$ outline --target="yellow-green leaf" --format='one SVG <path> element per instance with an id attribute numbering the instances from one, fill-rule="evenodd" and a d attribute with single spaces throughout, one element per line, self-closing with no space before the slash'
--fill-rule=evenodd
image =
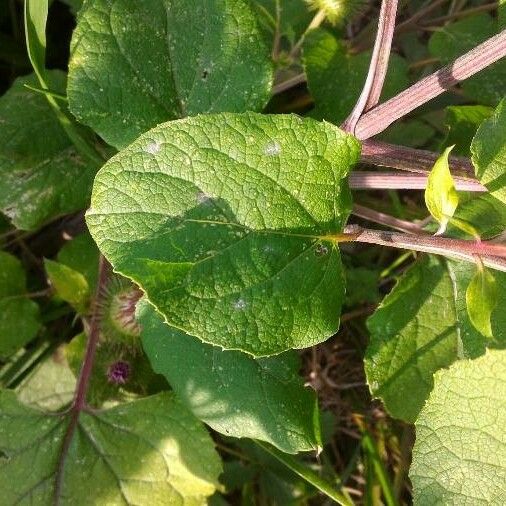
<path id="1" fill-rule="evenodd" d="M 470 320 L 474 327 L 487 337 L 492 338 L 491 315 L 497 303 L 498 295 L 498 290 L 496 280 L 489 270 L 480 265 L 476 273 L 469 284 L 466 293 L 466 299 L 467 309 Z"/>
<path id="2" fill-rule="evenodd" d="M 455 187 L 449 168 L 448 158 L 453 146 L 447 148 L 435 163 L 429 175 L 425 192 L 425 200 L 427 208 L 434 219 L 438 221 L 440 225 L 439 229 L 436 233 L 436 235 L 442 234 L 445 230 L 450 218 L 452 217 L 457 207 L 459 199 Z"/>

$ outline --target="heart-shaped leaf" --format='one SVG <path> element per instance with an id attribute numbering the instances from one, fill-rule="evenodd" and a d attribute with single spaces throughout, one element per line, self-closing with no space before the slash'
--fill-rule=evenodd
<path id="1" fill-rule="evenodd" d="M 107 163 L 96 178 L 91 208 L 86 216 L 89 228 L 99 247 L 117 271 L 138 283 L 171 325 L 212 344 L 245 351 L 258 356 L 278 353 L 291 348 L 303 348 L 325 340 L 337 331 L 344 289 L 341 259 L 334 238 L 342 229 L 352 206 L 346 175 L 359 156 L 359 142 L 331 124 L 290 116 L 246 113 L 201 116 L 164 124 L 146 133 Z"/>

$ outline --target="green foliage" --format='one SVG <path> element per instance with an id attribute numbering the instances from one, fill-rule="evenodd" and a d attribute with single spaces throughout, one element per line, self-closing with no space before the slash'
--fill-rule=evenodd
<path id="1" fill-rule="evenodd" d="M 434 388 L 416 423 L 416 441 L 413 453 L 413 462 L 410 474 L 414 489 L 414 503 L 420 505 L 445 504 L 502 505 L 506 500 L 506 444 L 504 428 L 506 424 L 506 351 L 490 351 L 485 356 L 473 361 L 467 360 L 458 362 L 449 369 L 436 373 Z"/>
<path id="2" fill-rule="evenodd" d="M 253 438 L 269 442 L 286 452 L 293 453 L 300 451 L 316 450 L 321 446 L 319 414 L 315 395 L 312 390 L 303 387 L 301 379 L 296 375 L 300 363 L 295 353 L 287 353 L 274 357 L 256 360 L 245 354 L 233 351 L 223 351 L 167 325 L 147 302 L 140 307 L 140 322 L 143 328 L 142 336 L 143 346 L 155 370 L 166 377 L 171 386 L 184 403 L 191 409 L 195 416 L 217 431 L 228 436 Z"/>
<path id="3" fill-rule="evenodd" d="M 364 52 L 357 55 L 349 54 L 346 45 L 337 39 L 329 32 L 323 29 L 311 30 L 305 39 L 303 51 L 303 62 L 308 81 L 308 85 L 315 102 L 315 107 L 311 112 L 311 116 L 318 119 L 324 119 L 339 125 L 350 113 L 361 92 L 360 84 L 365 81 L 371 56 L 370 52 Z M 385 86 L 382 95 L 383 100 L 389 98 L 408 86 L 408 66 L 403 58 L 393 53 L 390 60 Z"/>
<path id="4" fill-rule="evenodd" d="M 472 160 L 475 167 L 476 177 L 486 186 L 490 193 L 504 204 L 506 204 L 506 143 L 503 132 L 506 127 L 506 100 L 502 100 L 491 118 L 483 122 L 479 128 L 471 144 Z"/>
<path id="5" fill-rule="evenodd" d="M 325 340 L 337 330 L 344 289 L 340 255 L 332 237 L 341 232 L 350 211 L 351 201 L 345 178 L 358 156 L 359 146 L 355 140 L 332 125 L 292 116 L 266 116 L 247 113 L 202 116 L 162 125 L 146 133 L 103 167 L 96 178 L 92 205 L 87 215 L 88 226 L 99 247 L 117 271 L 138 283 L 170 324 L 208 343 L 261 356 L 309 346 Z"/>
<path id="6" fill-rule="evenodd" d="M 498 25 L 497 21 L 487 14 L 471 16 L 449 24 L 438 30 L 432 35 L 429 41 L 429 49 L 432 56 L 439 58 L 443 64 L 449 63 L 504 28 L 503 24 Z M 504 97 L 504 83 L 506 79 L 506 62 L 502 59 L 462 83 L 462 88 L 467 96 L 478 101 L 482 105 L 495 106 Z"/>
<path id="7" fill-rule="evenodd" d="M 40 327 L 40 314 L 38 305 L 33 301 L 29 299 L 26 293 L 26 276 L 20 261 L 15 257 L 0 250 L 0 359 L 5 359 L 36 337 Z"/>
<path id="8" fill-rule="evenodd" d="M 446 229 L 448 222 L 451 220 L 458 205 L 459 199 L 449 168 L 448 158 L 453 146 L 445 149 L 445 150 L 435 163 L 429 175 L 425 192 L 425 202 L 429 211 L 432 216 L 440 225 L 436 235 L 442 234 Z"/>
<path id="9" fill-rule="evenodd" d="M 210 2 L 198 0 L 148 0 L 141 2 L 102 0 L 91 0 L 80 13 L 77 27 L 73 34 L 72 55 L 69 65 L 68 97 L 71 111 L 82 122 L 90 126 L 110 144 L 118 148 L 123 148 L 148 129 L 164 121 L 204 113 L 228 111 L 260 110 L 268 100 L 272 81 L 272 67 L 268 51 L 258 31 L 253 13 L 243 0 L 221 0 Z"/>
<path id="10" fill-rule="evenodd" d="M 215 491 L 221 466 L 212 441 L 200 423 L 170 394 L 166 393 L 125 404 L 104 411 L 80 414 L 74 437 L 62 461 L 61 444 L 69 426 L 72 414 L 48 415 L 19 403 L 12 392 L 0 390 L 0 450 L 5 456 L 0 462 L 0 487 L 5 505 L 27 500 L 33 504 L 52 504 L 54 499 L 59 504 L 90 505 L 90 491 L 95 504 L 205 504 L 205 499 Z"/>
<path id="11" fill-rule="evenodd" d="M 2 182 L 0 186 L 0 208 L 12 221 L 16 227 L 27 230 L 35 229 L 57 216 L 75 211 L 87 206 L 91 190 L 91 186 L 96 169 L 85 161 L 78 153 L 53 113 L 51 107 L 43 95 L 28 90 L 24 84 L 37 85 L 37 79 L 32 75 L 27 77 L 18 78 L 10 89 L 0 100 L 0 175 Z M 65 77 L 60 71 L 50 71 L 47 75 L 51 88 L 61 92 L 65 89 Z"/>
<path id="12" fill-rule="evenodd" d="M 373 395 L 382 399 L 389 412 L 394 416 L 410 422 L 415 420 L 433 387 L 432 377 L 435 372 L 464 357 L 475 357 L 483 353 L 488 339 L 476 329 L 469 319 L 466 306 L 466 291 L 475 271 L 471 264 L 450 261 L 444 262 L 437 258 L 427 257 L 419 261 L 404 274 L 373 316 L 367 321 L 371 335 L 371 341 L 366 353 L 365 366 L 368 382 Z M 506 321 L 502 312 L 493 312 L 492 332 L 498 343 L 506 344 Z M 502 287 L 500 291 L 501 307 L 506 301 L 506 274 L 497 272 L 498 285 Z"/>

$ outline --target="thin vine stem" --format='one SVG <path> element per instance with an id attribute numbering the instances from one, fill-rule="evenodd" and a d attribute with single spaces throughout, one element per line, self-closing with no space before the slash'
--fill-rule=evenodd
<path id="1" fill-rule="evenodd" d="M 394 122 L 464 80 L 470 77 L 506 56 L 506 29 L 495 35 L 446 66 L 419 81 L 394 97 L 365 113 L 358 121 L 354 130 L 355 136 L 362 140 L 367 139 L 383 131 Z"/>
<path id="2" fill-rule="evenodd" d="M 58 504 L 62 488 L 65 462 L 68 454 L 73 437 L 77 428 L 80 414 L 85 407 L 87 394 L 97 347 L 100 335 L 100 305 L 105 292 L 104 288 L 110 275 L 110 265 L 101 254 L 99 260 L 98 280 L 97 287 L 92 307 L 92 311 L 85 354 L 74 396 L 73 402 L 70 409 L 70 418 L 64 438 L 62 443 L 55 480 L 54 497 L 54 504 Z"/>
<path id="3" fill-rule="evenodd" d="M 377 34 L 366 80 L 360 96 L 354 108 L 349 116 L 342 125 L 343 130 L 353 133 L 360 118 L 365 111 L 376 105 L 380 97 L 387 71 L 395 25 L 395 21 L 398 4 L 398 0 L 382 0 L 381 8 L 379 16 Z"/>

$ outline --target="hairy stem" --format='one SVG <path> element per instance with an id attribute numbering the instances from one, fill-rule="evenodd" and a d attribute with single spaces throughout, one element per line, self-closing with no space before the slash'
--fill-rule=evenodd
<path id="1" fill-rule="evenodd" d="M 428 174 L 409 174 L 393 172 L 379 172 L 355 171 L 350 174 L 349 179 L 349 184 L 350 188 L 358 190 L 377 189 L 395 189 L 418 190 L 424 190 L 427 184 Z M 459 191 L 482 192 L 487 192 L 487 189 L 477 181 L 459 177 L 454 177 L 455 188 Z"/>
<path id="2" fill-rule="evenodd" d="M 375 105 L 379 100 L 387 71 L 395 25 L 395 19 L 397 11 L 398 0 L 382 0 L 377 33 L 368 73 L 362 92 L 353 110 L 342 126 L 343 130 L 353 133 L 358 122 L 363 113 Z"/>
<path id="3" fill-rule="evenodd" d="M 419 81 L 412 86 L 366 113 L 359 119 L 354 132 L 357 137 L 362 140 L 367 139 L 383 131 L 391 124 L 442 93 L 458 83 L 468 78 L 506 56 L 506 29 L 490 38 L 453 62 Z"/>
<path id="4" fill-rule="evenodd" d="M 367 229 L 351 225 L 345 228 L 344 233 L 334 238 L 338 242 L 355 242 L 366 243 L 435 254 L 467 261 L 474 263 L 476 255 L 481 257 L 484 264 L 492 268 L 506 272 L 506 245 L 492 243 L 487 241 L 471 241 L 426 235 L 416 235 L 408 233 L 404 233 Z"/>
<path id="5" fill-rule="evenodd" d="M 379 141 L 368 139 L 363 142 L 362 146 L 361 161 L 370 164 L 394 168 L 405 171 L 426 174 L 430 171 L 440 154 L 425 150 L 414 149 L 407 147 L 390 144 Z M 469 158 L 456 156 L 449 156 L 449 163 L 452 174 L 457 176 L 461 176 L 470 180 L 475 179 L 473 167 Z"/>
<path id="6" fill-rule="evenodd" d="M 97 287 L 95 297 L 93 302 L 88 339 L 85 355 L 76 388 L 72 405 L 70 411 L 70 418 L 63 441 L 60 453 L 55 481 L 54 498 L 54 503 L 58 505 L 63 482 L 64 467 L 70 446 L 78 424 L 79 416 L 85 405 L 87 392 L 92 371 L 96 350 L 100 335 L 100 305 L 104 292 L 104 287 L 109 277 L 110 271 L 110 266 L 101 254 L 99 261 L 99 270 Z"/>

